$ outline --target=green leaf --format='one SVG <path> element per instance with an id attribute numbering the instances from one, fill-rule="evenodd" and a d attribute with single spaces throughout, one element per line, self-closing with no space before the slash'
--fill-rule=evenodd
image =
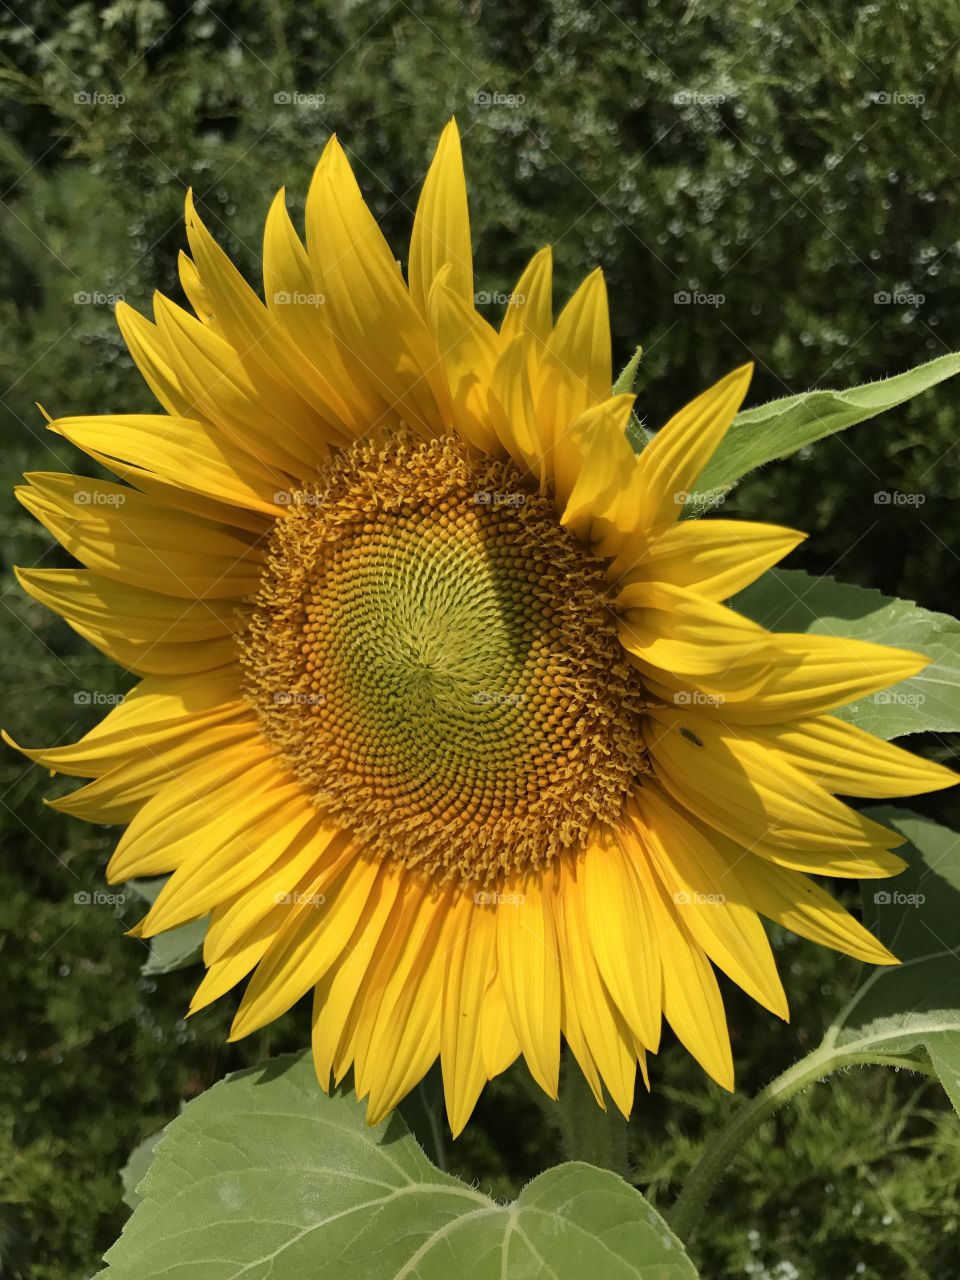
<path id="1" fill-rule="evenodd" d="M 164 932 L 150 939 L 148 956 L 141 968 L 142 974 L 150 976 L 165 974 L 195 964 L 201 959 L 203 942 L 209 923 L 209 915 Z M 130 881 L 128 887 L 152 906 L 169 877 L 157 877 Z"/>
<path id="2" fill-rule="evenodd" d="M 319 1089 L 309 1055 L 280 1059 L 228 1078 L 192 1102 L 168 1128 L 140 1190 L 143 1199 L 106 1259 L 106 1280 L 327 1280 L 535 1280 L 546 1276 L 558 1280 L 695 1280 L 696 1273 L 677 1238 L 642 1196 L 616 1175 L 584 1164 L 562 1164 L 532 1181 L 512 1204 L 501 1204 L 432 1166 L 398 1114 L 373 1129 L 365 1124 L 362 1105 L 349 1092 L 328 1098 Z"/>
<path id="3" fill-rule="evenodd" d="M 956 1111 L 960 1114 L 960 1033 L 948 1032 L 938 1037 L 932 1044 L 928 1045 L 928 1052 L 933 1066 Z"/>
<path id="4" fill-rule="evenodd" d="M 152 1162 L 157 1144 L 164 1134 L 164 1130 L 160 1130 L 145 1139 L 134 1148 L 120 1174 L 122 1189 L 122 1200 L 133 1211 L 142 1200 L 137 1190 Z"/>
<path id="5" fill-rule="evenodd" d="M 898 831 L 908 842 L 896 850 L 908 863 L 907 869 L 894 879 L 863 883 L 864 922 L 902 962 L 898 966 L 873 968 L 831 1026 L 824 1042 L 844 1053 L 874 1052 L 897 1055 L 915 1055 L 920 1048 L 950 1058 L 955 1054 L 960 1027 L 960 835 L 921 816 L 890 806 L 875 806 L 866 811 L 871 818 Z"/>
<path id="6" fill-rule="evenodd" d="M 843 391 L 816 390 L 770 402 L 738 414 L 724 439 L 699 480 L 698 487 L 701 491 L 730 488 L 747 473 L 766 463 L 789 456 L 806 445 L 865 421 L 908 400 L 960 372 L 960 354 L 947 354 L 894 377 Z"/>
<path id="7" fill-rule="evenodd" d="M 838 710 L 835 714 L 884 739 L 927 730 L 943 732 L 960 730 L 960 620 L 922 608 L 910 601 L 886 597 L 878 591 L 840 583 L 829 577 L 817 578 L 800 571 L 771 570 L 731 601 L 734 608 L 772 630 L 854 637 L 916 651 L 933 659 L 931 665 L 914 677 Z"/>

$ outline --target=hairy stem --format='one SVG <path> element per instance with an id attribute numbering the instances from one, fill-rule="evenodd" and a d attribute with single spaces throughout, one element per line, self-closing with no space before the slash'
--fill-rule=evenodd
<path id="1" fill-rule="evenodd" d="M 739 1108 L 725 1126 L 709 1140 L 699 1160 L 689 1175 L 668 1217 L 671 1226 L 681 1239 L 688 1243 L 694 1234 L 701 1216 L 725 1171 L 758 1127 L 788 1101 L 809 1084 L 846 1067 L 856 1065 L 880 1065 L 922 1072 L 922 1065 L 905 1058 L 868 1052 L 844 1054 L 822 1044 L 818 1049 L 775 1078 L 758 1094 Z"/>

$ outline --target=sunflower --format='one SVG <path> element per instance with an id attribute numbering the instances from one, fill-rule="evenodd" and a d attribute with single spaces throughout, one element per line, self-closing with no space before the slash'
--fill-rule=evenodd
<path id="1" fill-rule="evenodd" d="M 416 209 L 406 279 L 364 201 L 339 142 L 330 139 L 309 186 L 303 244 L 278 193 L 265 223 L 263 302 L 213 241 L 188 196 L 181 284 L 194 314 L 157 295 L 153 323 L 121 303 L 116 315 L 129 349 L 164 414 L 59 418 L 49 425 L 120 479 L 32 473 L 19 498 L 83 567 L 19 572 L 23 587 L 141 681 L 79 743 L 25 752 L 50 770 L 91 780 L 54 806 L 86 821 L 127 826 L 107 869 L 109 880 L 170 875 L 137 931 L 143 939 L 209 914 L 195 1013 L 246 981 L 230 1037 L 250 1035 L 313 991 L 312 1044 L 322 1088 L 352 1072 L 373 1123 L 398 1103 L 440 1056 L 450 1126 L 462 1130 L 484 1085 L 522 1055 L 536 1083 L 556 1097 L 562 1036 L 601 1106 L 607 1093 L 626 1115 L 665 1020 L 714 1080 L 732 1089 L 734 1067 L 715 966 L 781 1019 L 788 1006 L 761 918 L 876 965 L 895 958 L 807 875 L 885 878 L 901 869 L 896 836 L 835 796 L 892 797 L 950 786 L 955 776 L 827 713 L 919 671 L 926 660 L 903 650 L 830 636 L 771 633 L 723 603 L 786 555 L 805 535 L 779 526 L 717 518 L 683 520 L 683 503 L 746 396 L 751 366 L 740 367 L 679 410 L 638 454 L 628 438 L 634 396 L 613 392 L 607 298 L 601 271 L 591 273 L 553 320 L 550 249 L 537 252 L 517 283 L 499 331 L 477 312 L 460 138 L 452 121 L 443 132 Z"/>

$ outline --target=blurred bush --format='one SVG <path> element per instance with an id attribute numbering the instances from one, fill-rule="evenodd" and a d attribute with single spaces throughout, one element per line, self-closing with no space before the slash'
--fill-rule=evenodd
<path id="1" fill-rule="evenodd" d="M 24 470 L 88 466 L 44 429 L 35 401 L 52 414 L 150 409 L 151 403 L 119 341 L 108 300 L 119 295 L 142 310 L 156 287 L 175 295 L 184 192 L 192 185 L 210 226 L 255 282 L 263 216 L 279 185 L 298 217 L 312 166 L 331 130 L 340 133 L 366 194 L 401 257 L 432 144 L 452 112 L 463 132 L 481 291 L 507 292 L 534 248 L 555 244 L 559 298 L 598 262 L 608 275 L 618 356 L 644 343 L 640 411 L 655 426 L 681 401 L 746 357 L 757 361 L 752 403 L 819 385 L 845 386 L 899 371 L 958 346 L 957 160 L 947 110 L 956 88 L 960 3 L 834 5 L 748 0 L 738 6 L 574 0 L 332 2 L 35 3 L 28 10 L 0 9 L 1 373 L 4 489 Z M 0 1274 L 62 1280 L 90 1275 L 123 1221 L 117 1172 L 129 1149 L 225 1071 L 304 1038 L 301 1014 L 249 1044 L 222 1046 L 229 1010 L 182 1023 L 193 975 L 140 979 L 141 945 L 121 935 L 137 917 L 132 903 L 99 908 L 73 899 L 98 885 L 114 832 L 72 824 L 41 805 L 50 781 L 5 752 L 0 796 L 4 859 L 0 874 L 6 982 L 0 1140 Z M 934 1090 L 865 1072 L 800 1105 L 746 1152 L 699 1246 L 708 1274 L 766 1277 L 942 1277 L 955 1257 L 960 1163 L 955 1123 Z M 949 382 L 919 401 L 751 479 L 727 509 L 798 525 L 814 534 L 792 563 L 955 611 L 960 537 L 957 392 Z M 78 691 L 110 692 L 129 683 L 15 589 L 9 565 L 64 562 L 40 530 L 7 501 L 0 520 L 6 576 L 0 632 L 8 675 L 4 721 L 20 741 L 43 744 L 75 736 L 97 718 Z M 639 1109 L 636 1160 L 666 1204 L 706 1125 L 729 1105 L 672 1050 L 655 1065 L 656 1094 Z M 795 1031 L 731 997 L 742 1083 L 755 1088 L 814 1034 L 828 983 L 841 990 L 856 969 L 800 946 L 787 950 Z M 513 1085 L 493 1090 L 474 1128 L 451 1155 L 505 1189 L 548 1157 Z M 880 490 L 924 495 L 919 506 L 876 505 Z"/>

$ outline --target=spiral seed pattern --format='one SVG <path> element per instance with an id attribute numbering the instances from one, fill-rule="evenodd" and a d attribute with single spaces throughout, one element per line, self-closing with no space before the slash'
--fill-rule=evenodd
<path id="1" fill-rule="evenodd" d="M 264 578 L 240 641 L 248 694 L 257 709 L 264 732 L 314 801 L 379 853 L 441 876 L 479 882 L 537 865 L 582 842 L 597 818 L 613 822 L 646 763 L 638 725 L 645 699 L 638 675 L 624 657 L 604 591 L 602 565 L 560 524 L 551 501 L 525 489 L 512 465 L 472 457 L 452 438 L 423 444 L 401 435 L 342 454 L 317 484 L 292 496 L 288 512 L 276 522 Z"/>

